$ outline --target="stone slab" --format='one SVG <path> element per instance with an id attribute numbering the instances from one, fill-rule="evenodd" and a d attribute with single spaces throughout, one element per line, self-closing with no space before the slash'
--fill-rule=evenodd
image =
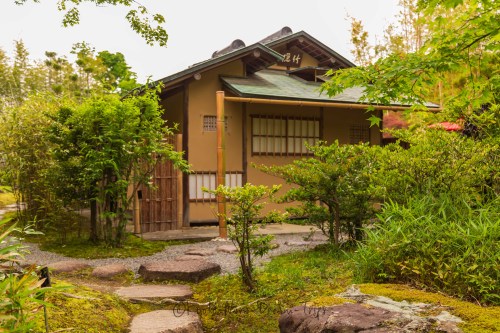
<path id="1" fill-rule="evenodd" d="M 176 257 L 175 260 L 178 261 L 196 260 L 204 260 L 205 258 L 205 257 L 197 255 L 181 255 L 183 256 Z"/>
<path id="2" fill-rule="evenodd" d="M 285 245 L 292 246 L 307 246 L 311 245 L 311 242 L 305 241 L 287 241 L 286 240 Z"/>
<path id="3" fill-rule="evenodd" d="M 203 333 L 202 323 L 197 313 L 189 312 L 181 312 L 173 310 L 159 310 L 141 314 L 134 317 L 130 325 L 130 333 Z"/>
<path id="4" fill-rule="evenodd" d="M 90 265 L 84 262 L 75 260 L 69 260 L 67 261 L 61 261 L 53 263 L 47 265 L 50 270 L 55 273 L 65 273 L 78 271 L 86 269 L 91 267 Z"/>
<path id="5" fill-rule="evenodd" d="M 138 273 L 143 277 L 144 281 L 153 281 L 155 280 L 160 281 L 177 280 L 197 283 L 198 282 L 207 278 L 212 275 L 221 273 L 221 269 L 220 265 L 202 260 L 177 261 L 173 260 L 171 261 L 160 261 L 142 264 L 139 269 Z"/>
<path id="6" fill-rule="evenodd" d="M 130 271 L 129 270 L 125 265 L 121 264 L 112 264 L 108 265 L 96 267 L 92 272 L 92 275 L 96 277 L 106 279 L 110 279 L 116 276 L 128 273 Z"/>
<path id="7" fill-rule="evenodd" d="M 118 288 L 114 293 L 121 297 L 129 299 L 133 298 L 156 299 L 160 299 L 169 298 L 177 300 L 183 300 L 191 298 L 193 294 L 191 287 L 186 285 L 137 285 L 133 286 L 125 287 Z"/>
<path id="8" fill-rule="evenodd" d="M 238 249 L 233 245 L 221 245 L 216 248 L 216 251 L 220 252 L 233 254 L 238 252 Z"/>
<path id="9" fill-rule="evenodd" d="M 192 249 L 188 249 L 185 253 L 186 255 L 205 256 L 210 256 L 215 254 L 215 250 L 211 249 L 195 248 L 190 248 Z"/>

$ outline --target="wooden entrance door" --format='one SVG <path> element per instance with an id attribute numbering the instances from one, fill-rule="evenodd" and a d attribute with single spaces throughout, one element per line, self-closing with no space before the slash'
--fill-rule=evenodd
<path id="1" fill-rule="evenodd" d="M 163 162 L 159 162 L 156 166 L 151 176 L 152 187 L 141 186 L 139 189 L 143 197 L 139 199 L 141 232 L 165 231 L 177 229 L 182 221 L 179 221 L 180 213 L 179 201 L 180 195 L 179 196 L 180 182 L 179 171 L 174 168 L 173 163 L 167 160 Z"/>

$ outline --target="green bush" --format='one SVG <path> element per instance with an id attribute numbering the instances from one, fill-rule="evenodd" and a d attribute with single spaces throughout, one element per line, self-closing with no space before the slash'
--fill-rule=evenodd
<path id="1" fill-rule="evenodd" d="M 386 204 L 379 217 L 379 225 L 367 232 L 367 240 L 358 250 L 354 258 L 358 269 L 357 274 L 361 279 L 375 282 L 398 281 L 445 292 L 452 295 L 491 304 L 500 304 L 500 201 L 498 197 L 486 205 L 472 207 L 462 200 L 446 196 L 435 197 L 428 196 L 409 200 L 406 206 L 395 203 Z"/>

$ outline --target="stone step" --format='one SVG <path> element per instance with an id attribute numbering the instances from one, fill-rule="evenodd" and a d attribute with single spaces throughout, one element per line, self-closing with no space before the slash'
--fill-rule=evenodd
<path id="1" fill-rule="evenodd" d="M 203 333 L 202 323 L 197 313 L 191 312 L 187 312 L 172 310 L 159 310 L 141 314 L 134 317 L 130 325 L 130 333 Z"/>
<path id="2" fill-rule="evenodd" d="M 92 276 L 104 279 L 111 279 L 116 276 L 128 273 L 130 271 L 129 270 L 125 265 L 121 264 L 109 264 L 111 265 L 100 266 L 95 268 L 92 272 Z"/>
<path id="3" fill-rule="evenodd" d="M 191 287 L 186 285 L 133 285 L 135 286 L 123 287 L 116 290 L 114 293 L 123 298 L 130 299 L 137 299 L 160 300 L 165 298 L 169 298 L 177 300 L 184 300 L 192 297 L 193 293 Z"/>
<path id="4" fill-rule="evenodd" d="M 179 261 L 173 260 L 171 261 L 162 261 L 147 263 L 140 266 L 138 273 L 143 277 L 144 281 L 153 281 L 155 280 L 160 281 L 177 280 L 197 283 L 198 282 L 207 278 L 212 275 L 221 273 L 221 269 L 220 265 L 202 260 L 197 260 Z"/>
<path id="5" fill-rule="evenodd" d="M 74 272 L 86 269 L 91 267 L 90 265 L 84 262 L 76 260 L 68 260 L 66 261 L 61 261 L 53 263 L 47 265 L 50 270 L 54 273 L 65 273 Z"/>

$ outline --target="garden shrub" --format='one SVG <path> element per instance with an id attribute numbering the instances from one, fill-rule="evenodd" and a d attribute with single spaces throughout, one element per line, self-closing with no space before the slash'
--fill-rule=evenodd
<path id="1" fill-rule="evenodd" d="M 375 228 L 368 230 L 366 242 L 360 246 L 354 258 L 357 266 L 357 274 L 361 280 L 379 282 L 394 281 L 407 283 L 440 291 L 463 298 L 476 300 L 483 303 L 500 304 L 500 201 L 498 197 L 487 204 L 471 206 L 464 200 L 454 198 L 448 195 L 437 197 L 428 196 L 411 198 L 406 205 L 395 203 L 387 203 L 379 215 L 380 222 Z"/>

